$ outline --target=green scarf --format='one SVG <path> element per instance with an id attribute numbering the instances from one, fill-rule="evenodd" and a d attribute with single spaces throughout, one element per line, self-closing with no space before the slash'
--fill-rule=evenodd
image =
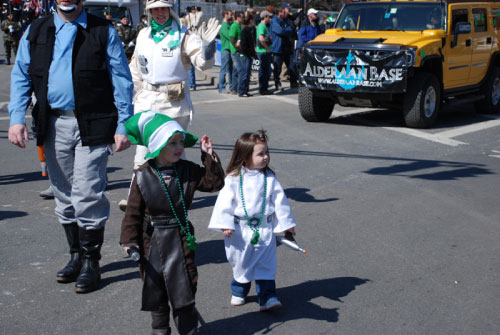
<path id="1" fill-rule="evenodd" d="M 160 25 L 153 19 L 151 23 L 151 31 L 152 37 L 155 43 L 159 43 L 161 41 L 166 37 L 168 33 L 171 28 L 170 27 L 172 22 L 172 18 L 170 17 L 166 23 L 162 25 Z"/>

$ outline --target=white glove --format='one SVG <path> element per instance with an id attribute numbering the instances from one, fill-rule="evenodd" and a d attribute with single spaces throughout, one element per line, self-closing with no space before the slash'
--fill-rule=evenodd
<path id="1" fill-rule="evenodd" d="M 202 19 L 203 12 L 199 11 L 201 12 L 196 12 L 194 15 L 194 22 L 193 22 L 195 27 L 200 27 L 201 17 Z"/>
<path id="2" fill-rule="evenodd" d="M 208 42 L 215 40 L 221 26 L 218 20 L 214 18 L 210 18 L 208 22 L 203 22 L 200 28 L 197 33 L 200 38 L 205 41 Z"/>
<path id="3" fill-rule="evenodd" d="M 136 45 L 131 41 L 128 45 L 129 49 L 130 48 L 134 46 Z"/>
<path id="4" fill-rule="evenodd" d="M 12 25 L 10 25 L 8 26 L 10 33 L 13 33 L 14 31 L 14 26 Z"/>

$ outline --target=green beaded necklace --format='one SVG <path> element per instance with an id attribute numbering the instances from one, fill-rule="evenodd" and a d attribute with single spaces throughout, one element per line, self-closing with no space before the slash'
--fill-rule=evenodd
<path id="1" fill-rule="evenodd" d="M 260 236 L 259 229 L 261 225 L 265 210 L 266 205 L 267 185 L 267 173 L 264 169 L 264 183 L 263 198 L 262 207 L 259 220 L 257 225 L 252 225 L 249 217 L 247 211 L 244 198 L 243 189 L 243 177 L 240 169 L 239 173 L 240 185 L 240 190 L 242 205 L 244 210 L 247 223 L 253 232 L 253 235 L 251 240 L 251 244 L 254 245 L 258 243 Z"/>
<path id="2" fill-rule="evenodd" d="M 174 163 L 173 165 L 180 196 L 183 209 L 185 216 L 185 221 L 186 229 L 183 225 L 176 213 L 170 196 L 167 187 L 155 161 L 155 169 L 160 179 L 166 195 L 172 211 L 183 232 L 188 236 L 186 240 L 188 249 L 194 251 L 197 247 L 195 236 L 190 233 L 189 223 L 188 218 L 186 207 L 182 191 L 181 185 L 176 168 L 176 166 Z"/>

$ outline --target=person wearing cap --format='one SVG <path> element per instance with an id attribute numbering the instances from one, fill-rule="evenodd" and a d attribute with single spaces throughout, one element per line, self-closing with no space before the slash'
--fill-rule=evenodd
<path id="1" fill-rule="evenodd" d="M 191 62 L 198 69 L 203 71 L 212 67 L 215 61 L 215 38 L 220 27 L 217 20 L 212 18 L 207 22 L 203 23 L 196 33 L 190 32 L 180 21 L 175 12 L 171 10 L 172 4 L 167 0 L 149 0 L 146 6 L 149 18 L 149 26 L 139 33 L 135 50 L 130 65 L 135 90 L 134 101 L 135 113 L 150 110 L 167 115 L 175 119 L 186 130 L 192 117 L 193 109 L 188 84 L 188 72 Z M 147 152 L 147 147 L 138 145 L 134 162 L 134 168 L 137 168 L 145 162 L 144 157 Z"/>
<path id="2" fill-rule="evenodd" d="M 265 10 L 260 13 L 261 21 L 257 26 L 256 35 L 256 51 L 258 59 L 260 64 L 258 73 L 259 89 L 259 93 L 262 95 L 268 95 L 272 94 L 268 89 L 270 76 L 271 72 L 271 55 L 270 48 L 271 42 L 268 30 L 268 25 L 270 24 L 273 14 Z"/>
<path id="3" fill-rule="evenodd" d="M 3 39 L 6 57 L 6 64 L 9 65 L 11 64 L 10 59 L 11 61 L 11 51 L 13 51 L 14 57 L 16 56 L 20 38 L 22 30 L 21 24 L 13 19 L 13 13 L 8 13 L 6 20 L 3 21 L 1 25 L 1 29 L 4 33 L 3 35 Z"/>
<path id="4" fill-rule="evenodd" d="M 191 147 L 197 142 L 197 137 L 184 130 L 175 120 L 163 114 L 147 111 L 134 115 L 125 125 L 129 137 L 132 143 L 147 146 L 148 150 L 146 157 L 147 161 L 137 171 L 131 187 L 128 204 L 121 228 L 120 244 L 126 248 L 136 247 L 140 253 L 140 270 L 143 282 L 141 311 L 151 311 L 152 321 L 152 334 L 171 334 L 169 323 L 170 308 L 179 334 L 196 334 L 198 318 L 195 308 L 195 298 L 198 277 L 195 261 L 196 242 L 193 225 L 188 218 L 188 209 L 192 202 L 195 191 L 212 192 L 220 190 L 224 185 L 224 172 L 219 158 L 212 148 L 212 141 L 205 134 L 200 141 L 202 166 L 181 158 L 185 147 Z"/>
<path id="5" fill-rule="evenodd" d="M 295 44 L 296 39 L 297 41 L 297 26 L 295 22 L 300 16 L 301 12 L 301 8 L 298 9 L 296 13 L 292 13 L 292 9 L 290 5 L 291 4 L 286 3 L 282 6 L 285 12 L 285 16 L 284 20 L 285 20 L 287 25 L 291 27 L 292 27 L 293 33 L 290 39 L 290 42 L 292 46 L 292 50 L 293 52 L 293 47 Z"/>
<path id="6" fill-rule="evenodd" d="M 280 79 L 283 63 L 286 65 L 290 79 L 290 87 L 294 88 L 298 86 L 297 82 L 298 80 L 297 72 L 294 60 L 293 52 L 294 48 L 291 41 L 295 33 L 292 27 L 285 22 L 286 15 L 286 11 L 283 7 L 279 7 L 276 14 L 271 21 L 269 31 L 272 41 L 270 49 L 272 54 L 273 74 L 276 90 L 282 90 L 281 79 Z"/>
<path id="7" fill-rule="evenodd" d="M 215 61 L 215 38 L 220 28 L 218 21 L 214 17 L 202 24 L 196 33 L 189 31 L 187 27 L 182 24 L 175 12 L 171 10 L 172 6 L 171 2 L 167 0 L 149 0 L 146 5 L 149 24 L 147 28 L 141 30 L 137 37 L 137 43 L 130 64 L 135 93 L 134 98 L 134 109 L 136 114 L 149 109 L 173 118 L 181 125 L 183 129 L 187 129 L 193 115 L 193 107 L 190 97 L 188 71 L 192 64 L 201 71 L 211 68 Z M 144 163 L 147 152 L 147 146 L 137 145 L 134 161 L 134 170 Z M 124 210 L 128 202 L 124 199 L 119 202 L 120 209 Z"/>
<path id="8" fill-rule="evenodd" d="M 11 95 L 9 107 L 10 123 L 8 134 L 9 141 L 24 149 L 29 136 L 25 120 L 26 111 L 33 91 L 36 97 L 36 103 L 33 110 L 33 127 L 38 147 L 43 145 L 51 184 L 54 192 L 56 204 L 55 213 L 65 232 L 70 249 L 71 258 L 67 265 L 56 274 L 57 281 L 62 283 L 75 282 L 76 293 L 86 293 L 98 289 L 100 281 L 99 263 L 104 236 L 104 228 L 110 212 L 109 202 L 105 195 L 107 162 L 114 143 L 116 152 L 127 149 L 131 144 L 126 135 L 124 123 L 133 115 L 132 95 L 133 87 L 130 73 L 121 42 L 114 27 L 105 20 L 86 13 L 81 0 L 57 0 L 57 12 L 36 20 L 29 26 L 22 38 L 11 76 Z"/>
<path id="9" fill-rule="evenodd" d="M 122 42 L 127 59 L 130 60 L 135 49 L 136 37 L 137 33 L 135 29 L 129 24 L 129 20 L 127 16 L 123 15 L 120 19 L 120 23 L 116 25 L 117 32 L 119 37 Z"/>
<path id="10" fill-rule="evenodd" d="M 312 40 L 321 33 L 321 28 L 319 22 L 318 15 L 317 17 L 318 11 L 313 8 L 309 8 L 307 12 L 307 20 L 301 26 L 298 32 L 298 42 L 296 46 L 297 53 L 301 51 L 299 50 L 308 42 Z"/>
<path id="11" fill-rule="evenodd" d="M 141 20 L 137 26 L 136 29 L 137 33 L 144 28 L 146 28 L 148 25 L 148 19 L 147 15 L 141 15 Z"/>

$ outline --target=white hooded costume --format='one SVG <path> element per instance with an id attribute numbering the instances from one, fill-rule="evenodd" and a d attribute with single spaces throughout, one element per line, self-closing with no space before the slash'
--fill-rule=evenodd
<path id="1" fill-rule="evenodd" d="M 240 177 L 229 175 L 225 178 L 225 185 L 219 193 L 208 228 L 219 232 L 223 229 L 231 229 L 235 231 L 230 238 L 224 237 L 226 256 L 232 267 L 234 279 L 241 284 L 256 280 L 274 280 L 277 265 L 276 256 L 276 239 L 274 234 L 283 232 L 296 226 L 295 220 L 286 196 L 282 187 L 272 172 L 267 171 L 267 189 L 265 210 L 259 231 L 260 237 L 257 244 L 252 245 L 251 240 L 254 232 L 248 224 L 242 202 L 240 190 Z M 264 173 L 260 170 L 252 170 L 242 167 L 243 185 L 243 191 L 246 209 L 252 224 L 256 224 L 261 215 L 264 185 Z"/>

